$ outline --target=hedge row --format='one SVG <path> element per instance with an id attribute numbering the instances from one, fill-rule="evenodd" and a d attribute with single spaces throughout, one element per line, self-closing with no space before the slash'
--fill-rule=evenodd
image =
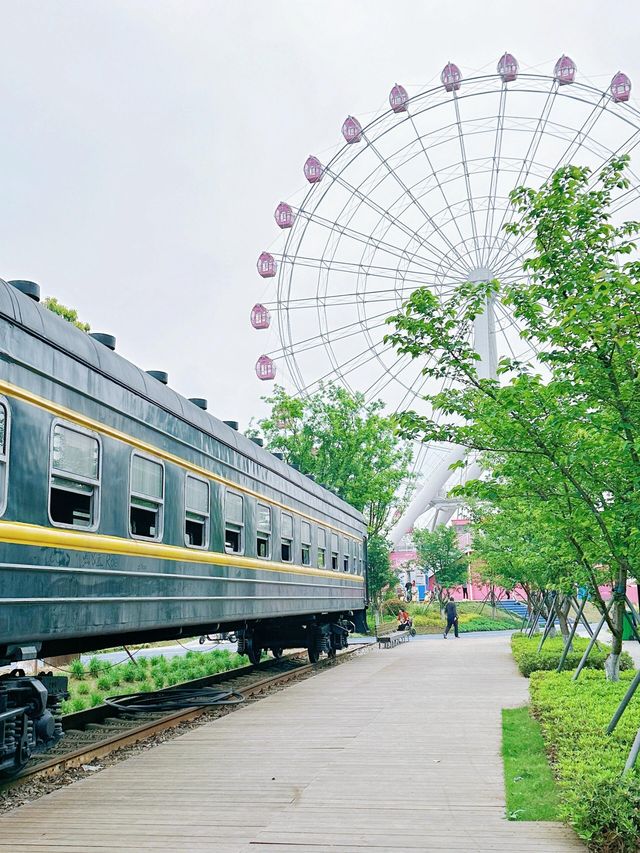
<path id="1" fill-rule="evenodd" d="M 532 672 L 543 670 L 549 671 L 557 668 L 564 645 L 563 637 L 556 637 L 547 639 L 544 644 L 542 650 L 538 652 L 540 637 L 535 635 L 531 638 L 521 633 L 514 633 L 511 638 L 512 652 L 521 674 L 528 678 Z M 575 637 L 572 644 L 573 648 L 567 656 L 564 668 L 569 671 L 576 668 L 588 644 L 588 639 L 580 637 Z M 610 651 L 610 647 L 600 642 L 600 650 L 594 646 L 587 661 L 586 667 L 592 669 L 603 669 L 605 659 Z M 633 669 L 633 661 L 627 652 L 622 652 L 620 659 L 620 670 L 626 670 Z"/>
<path id="2" fill-rule="evenodd" d="M 638 850 L 640 835 L 640 770 L 636 769 L 625 776 L 621 774 L 640 722 L 640 701 L 631 702 L 613 734 L 609 737 L 605 733 L 606 727 L 633 677 L 633 672 L 622 672 L 620 682 L 606 682 L 604 672 L 584 671 L 577 682 L 571 682 L 571 673 L 533 672 L 530 685 L 533 712 L 541 724 L 542 732 L 560 787 L 562 817 L 571 824 L 590 849 L 604 853 L 631 853 Z"/>

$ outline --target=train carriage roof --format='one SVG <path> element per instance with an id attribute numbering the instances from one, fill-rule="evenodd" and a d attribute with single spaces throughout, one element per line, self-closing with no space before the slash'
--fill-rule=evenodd
<path id="1" fill-rule="evenodd" d="M 255 462 L 275 472 L 284 479 L 337 508 L 362 523 L 364 518 L 357 510 L 330 491 L 317 484 L 208 412 L 201 409 L 190 401 L 70 323 L 22 293 L 15 287 L 0 278 L 0 315 L 59 350 L 80 361 L 106 378 L 135 393 Z"/>

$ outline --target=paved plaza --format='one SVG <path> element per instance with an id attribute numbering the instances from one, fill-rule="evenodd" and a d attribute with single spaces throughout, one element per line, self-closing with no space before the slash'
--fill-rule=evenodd
<path id="1" fill-rule="evenodd" d="M 175 739 L 20 808 L 0 820 L 0 853 L 110 853 L 114 851 L 178 851 L 186 853 L 281 853 L 391 851 L 458 851 L 462 853 L 562 853 L 584 849 L 572 832 L 561 824 L 510 822 L 504 819 L 504 795 L 500 749 L 500 709 L 527 701 L 527 681 L 517 674 L 509 652 L 507 635 L 442 640 L 421 638 L 387 651 L 376 649 Z"/>

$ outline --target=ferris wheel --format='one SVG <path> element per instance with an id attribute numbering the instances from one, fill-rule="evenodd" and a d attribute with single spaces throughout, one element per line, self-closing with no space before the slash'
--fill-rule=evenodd
<path id="1" fill-rule="evenodd" d="M 269 340 L 255 366 L 259 380 L 279 380 L 303 396 L 329 380 L 373 399 L 383 398 L 389 411 L 425 408 L 424 394 L 436 390 L 423 373 L 424 363 L 396 353 L 383 339 L 389 328 L 386 321 L 418 287 L 429 287 L 443 300 L 460 282 L 498 279 L 505 283 L 523 280 L 522 263 L 529 249 L 526 238 L 507 234 L 503 226 L 515 218 L 508 196 L 517 185 L 541 186 L 559 166 L 568 163 L 590 167 L 594 174 L 615 154 L 632 152 L 640 142 L 640 113 L 630 102 L 631 80 L 619 71 L 606 89 L 578 80 L 575 62 L 562 55 L 550 75 L 521 72 L 515 57 L 505 52 L 494 73 L 463 78 L 460 68 L 450 61 L 441 72 L 440 84 L 414 94 L 397 83 L 389 93 L 390 108 L 365 125 L 349 114 L 342 126 L 344 142 L 326 163 L 311 155 L 302 166 L 307 189 L 277 205 L 274 217 L 281 232 L 276 247 L 259 255 L 257 269 L 264 282 L 264 295 L 251 311 L 251 325 Z M 479 370 L 494 377 L 498 359 L 504 355 L 531 360 L 537 355 L 521 337 L 516 320 L 499 300 L 492 300 L 473 328 L 474 345 L 481 357 Z M 463 455 L 461 449 L 422 445 L 416 454 L 415 467 L 423 476 L 424 485 L 392 532 L 396 542 L 430 506 L 434 510 L 448 479 L 450 463 Z M 631 187 L 615 202 L 614 209 L 627 219 L 640 198 L 640 179 L 630 171 Z"/>

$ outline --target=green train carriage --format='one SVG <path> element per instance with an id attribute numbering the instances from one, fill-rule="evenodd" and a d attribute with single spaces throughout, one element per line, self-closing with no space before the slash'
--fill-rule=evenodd
<path id="1" fill-rule="evenodd" d="M 185 399 L 166 385 L 166 374 L 142 371 L 118 355 L 110 336 L 86 334 L 39 305 L 36 284 L 0 281 L 0 664 L 119 645 L 235 630 L 241 650 L 255 663 L 264 649 L 307 647 L 311 661 L 344 647 L 350 628 L 365 630 L 366 582 L 366 541 L 363 517 L 352 507 L 206 411 L 204 401 Z M 0 677 L 0 772 L 17 767 L 33 750 L 45 747 L 61 734 L 57 710 L 61 683 L 54 678 L 30 679 L 20 674 Z"/>

